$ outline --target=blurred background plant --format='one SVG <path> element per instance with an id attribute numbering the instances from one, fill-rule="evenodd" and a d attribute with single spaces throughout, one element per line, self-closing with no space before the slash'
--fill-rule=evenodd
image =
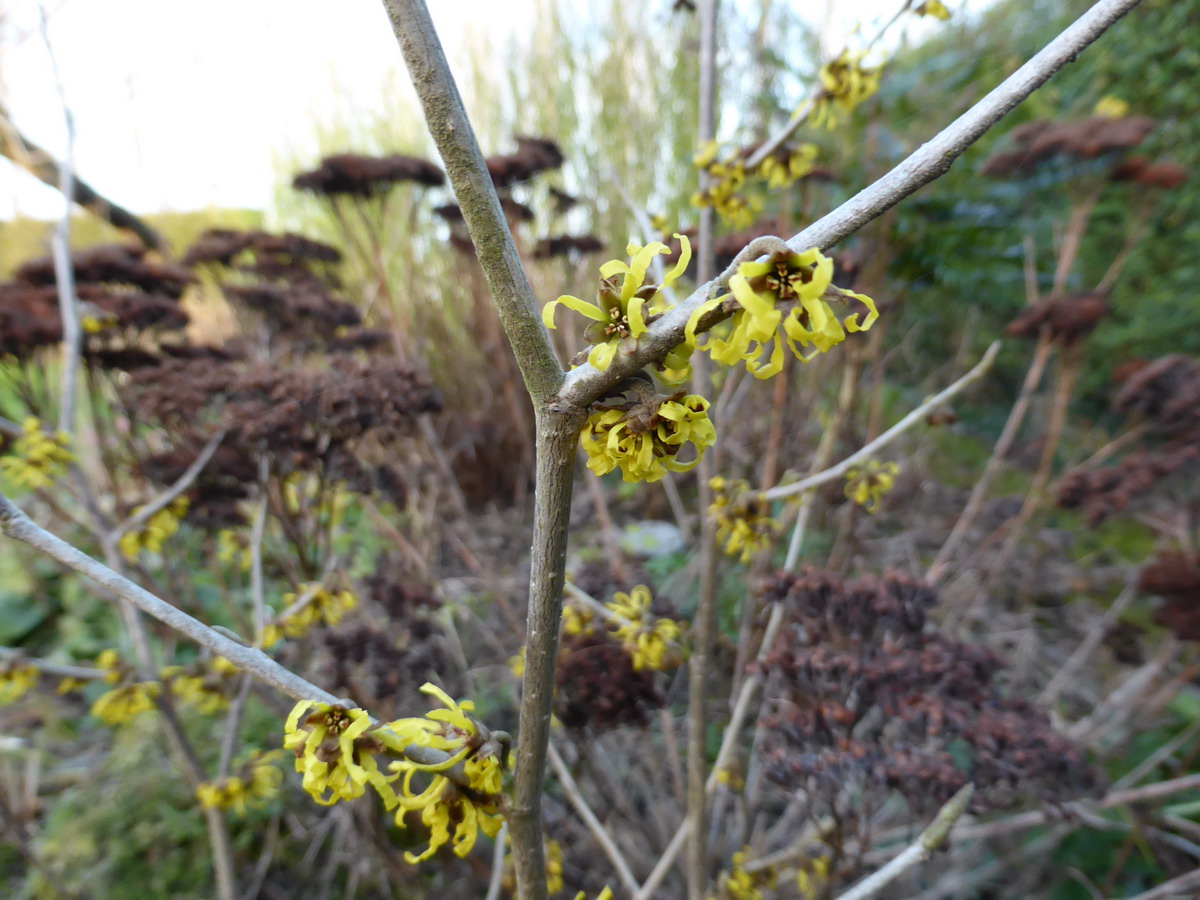
<path id="1" fill-rule="evenodd" d="M 1132 897 L 1200 866 L 1196 625 L 1200 341 L 1194 292 L 1200 201 L 1195 83 L 1200 7 L 1148 0 L 1081 60 L 1020 107 L 943 177 L 838 248 L 838 286 L 875 296 L 883 314 L 873 331 L 766 384 L 733 369 L 714 376 L 715 471 L 765 490 L 845 458 L 958 375 L 1005 330 L 1011 337 L 985 387 L 931 415 L 888 449 L 890 483 L 865 516 L 842 481 L 754 512 L 761 543 L 721 568 L 708 749 L 714 766 L 711 875 L 720 897 L 833 897 L 911 839 L 941 802 L 969 779 L 979 791 L 954 849 L 910 876 L 906 897 Z M 310 142 L 281 156 L 272 209 L 151 217 L 171 252 L 135 249 L 111 226 L 80 218 L 72 267 L 85 310 L 83 411 L 55 455 L 61 324 L 45 223 L 0 224 L 0 415 L 6 420 L 0 483 L 35 517 L 187 611 L 267 648 L 292 669 L 387 719 L 423 710 L 416 688 L 433 679 L 497 729 L 516 724 L 510 660 L 522 645 L 533 449 L 532 411 L 464 228 L 415 108 L 398 94 L 383 117 L 315 123 Z M 49 562 L 7 542 L 0 558 L 0 644 L 5 661 L 1 876 L 12 897 L 213 896 L 212 852 L 197 786 L 235 776 L 250 753 L 278 749 L 286 703 L 152 624 L 135 628 Z M 545 2 L 529 35 L 506 46 L 479 40 L 458 75 L 536 296 L 591 295 L 598 265 L 637 242 L 695 233 L 697 25 L 691 3 Z M 652 877 L 684 814 L 687 623 L 695 607 L 700 507 L 692 474 L 637 488 L 581 470 L 552 745 L 559 758 L 544 810 L 560 883 L 595 894 L 615 878 L 582 809 L 594 814 L 639 882 Z M 730 184 L 715 249 L 722 266 L 756 235 L 793 233 L 889 169 L 1039 48 L 1085 6 L 1073 0 L 997 3 L 890 52 L 877 87 L 831 129 L 804 124 L 757 170 L 745 165 L 805 98 L 828 54 L 791 5 L 763 0 L 722 8 L 717 160 Z M 428 840 L 416 818 L 402 831 L 365 802 L 315 808 L 282 759 L 282 786 L 220 816 L 246 896 L 482 897 L 495 882 L 489 847 L 414 868 L 400 857 Z M 109 728 L 88 711 L 116 689 L 152 708 Z M 734 730 L 736 753 L 722 754 L 725 724 L 751 682 L 763 698 Z M 553 338 L 564 365 L 587 343 L 563 315 Z M 636 628 L 663 637 L 660 665 L 638 666 Z M 804 571 L 778 573 L 797 519 Z M 683 896 L 683 877 L 667 867 L 653 896 Z M 631 623 L 628 600 L 642 584 L 654 600 Z"/>

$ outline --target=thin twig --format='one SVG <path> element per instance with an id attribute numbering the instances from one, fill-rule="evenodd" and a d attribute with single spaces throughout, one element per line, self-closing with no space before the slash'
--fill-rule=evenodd
<path id="1" fill-rule="evenodd" d="M 1140 1 L 1136 0 L 1101 0 L 974 106 L 882 178 L 787 241 L 788 245 L 799 252 L 813 247 L 827 250 L 926 184 L 945 173 L 959 156 L 1018 104 L 1070 62 Z M 623 380 L 660 359 L 685 340 L 685 328 L 694 311 L 721 286 L 710 282 L 701 284 L 688 298 L 654 322 L 630 352 L 619 354 L 604 372 L 586 363 L 572 370 L 551 402 L 556 409 L 580 408 L 589 404 Z M 703 320 L 709 327 L 722 317 L 715 312 Z"/>
<path id="2" fill-rule="evenodd" d="M 928 860 L 934 852 L 945 842 L 958 820 L 965 814 L 974 791 L 974 784 L 968 783 L 955 794 L 939 811 L 934 820 L 921 834 L 916 841 L 880 869 L 841 895 L 837 900 L 868 900 L 907 870 Z"/>
<path id="3" fill-rule="evenodd" d="M 0 659 L 23 663 L 33 666 L 46 675 L 83 680 L 102 680 L 112 674 L 110 670 L 56 663 L 38 658 L 26 656 L 21 650 L 7 647 L 0 647 Z"/>
<path id="4" fill-rule="evenodd" d="M 631 896 L 636 896 L 641 889 L 621 851 L 607 830 L 590 807 L 552 742 L 549 747 L 549 760 L 564 793 L 612 863 L 619 877 Z"/>
<path id="5" fill-rule="evenodd" d="M 503 884 L 507 840 L 508 836 L 508 826 L 506 822 L 501 827 L 494 840 L 492 866 L 488 889 L 485 900 L 499 900 Z"/>
<path id="6" fill-rule="evenodd" d="M 917 407 L 897 423 L 877 438 L 836 465 L 796 482 L 764 491 L 761 495 L 764 499 L 775 500 L 813 489 L 843 476 L 850 468 L 872 457 L 882 448 L 926 418 L 930 411 L 947 402 L 985 374 L 993 363 L 1000 348 L 1000 342 L 995 342 L 988 349 L 978 364 L 961 378 Z"/>

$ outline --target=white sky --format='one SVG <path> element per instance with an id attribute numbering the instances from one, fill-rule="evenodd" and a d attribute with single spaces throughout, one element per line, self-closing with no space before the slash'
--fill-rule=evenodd
<path id="1" fill-rule="evenodd" d="M 76 168 L 100 193 L 137 212 L 202 209 L 211 206 L 268 207 L 274 183 L 272 156 L 311 144 L 316 122 L 384 109 L 384 93 L 407 75 L 380 0 L 45 0 L 51 41 L 76 125 Z M 65 127 L 46 46 L 39 30 L 38 0 L 0 0 L 0 96 L 25 136 L 59 156 L 65 147 Z M 498 36 L 529 32 L 537 0 L 430 0 L 430 6 L 452 62 L 466 52 L 465 22 Z M 59 195 L 0 158 L 0 221 L 21 214 L 49 219 L 62 213 Z M 844 34 L 858 18 L 871 22 L 894 11 L 897 0 L 856 0 L 837 4 L 830 32 Z M 629 0 L 632 15 L 644 15 L 646 4 L 668 5 L 671 0 Z M 823 18 L 827 4 L 792 0 Z"/>

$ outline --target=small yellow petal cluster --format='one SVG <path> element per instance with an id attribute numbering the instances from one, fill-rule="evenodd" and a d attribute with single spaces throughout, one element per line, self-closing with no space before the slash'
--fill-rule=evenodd
<path id="1" fill-rule="evenodd" d="M 625 482 L 657 482 L 669 471 L 688 472 L 697 465 L 708 447 L 715 443 L 716 432 L 708 413 L 710 401 L 699 395 L 687 395 L 681 391 L 669 397 L 658 395 L 638 399 L 630 403 L 599 407 L 590 415 L 581 435 L 581 444 L 588 456 L 588 468 L 599 476 L 619 468 Z M 689 460 L 680 460 L 681 452 L 688 443 L 695 447 L 695 455 Z"/>
<path id="2" fill-rule="evenodd" d="M 596 900 L 612 900 L 613 896 L 613 892 L 610 887 L 605 887 L 597 897 Z M 580 891 L 573 900 L 587 900 L 586 893 L 587 892 Z"/>
<path id="3" fill-rule="evenodd" d="M 1102 98 L 1095 106 L 1094 113 L 1097 116 L 1106 118 L 1117 119 L 1123 118 L 1129 114 L 1130 106 L 1128 102 L 1113 96 L 1109 95 Z"/>
<path id="4" fill-rule="evenodd" d="M 742 361 L 756 378 L 766 379 L 782 371 L 785 344 L 796 357 L 805 363 L 844 341 L 847 334 L 869 330 L 879 316 L 872 298 L 833 286 L 833 260 L 814 248 L 799 254 L 785 249 L 774 252 L 767 260 L 742 263 L 729 283 L 732 294 L 715 297 L 697 307 L 686 328 L 687 339 L 723 365 L 735 366 Z M 722 306 L 734 311 L 726 337 L 710 336 L 704 344 L 697 343 L 696 329 L 705 314 Z M 842 303 L 854 300 L 866 307 L 866 314 L 860 323 L 858 311 L 839 320 L 829 301 Z M 769 348 L 769 361 L 761 359 Z"/>
<path id="5" fill-rule="evenodd" d="M 770 548 L 779 531 L 779 524 L 771 517 L 769 503 L 763 500 L 760 494 L 751 490 L 749 484 L 745 480 L 729 481 L 721 476 L 710 479 L 710 486 L 713 492 L 713 503 L 709 506 L 708 513 L 718 524 L 717 541 L 725 543 L 725 552 L 732 557 L 740 554 L 740 562 L 747 565 L 757 553 Z"/>
<path id="6" fill-rule="evenodd" d="M 845 49 L 837 58 L 823 65 L 819 72 L 820 90 L 814 102 L 810 122 L 814 127 L 836 128 L 842 114 L 848 114 L 880 90 L 883 66 L 869 67 L 863 64 L 866 53 L 853 54 Z"/>
<path id="7" fill-rule="evenodd" d="M 334 591 L 315 583 L 300 584 L 297 592 L 286 593 L 283 598 L 286 607 L 278 618 L 266 627 L 264 635 L 264 646 L 270 647 L 283 638 L 301 638 L 315 627 L 322 624 L 332 626 L 340 622 L 346 614 L 358 606 L 358 596 L 348 589 Z"/>
<path id="8" fill-rule="evenodd" d="M 203 807 L 234 811 L 237 815 L 245 815 L 248 809 L 261 806 L 278 792 L 283 776 L 281 771 L 273 762 L 280 756 L 278 751 L 263 753 L 256 751 L 238 768 L 238 773 L 212 782 L 204 782 L 196 788 L 196 797 Z"/>
<path id="9" fill-rule="evenodd" d="M 340 800 L 352 800 L 365 794 L 368 784 L 379 792 L 389 809 L 397 802 L 389 778 L 381 771 L 375 756 L 387 750 L 401 752 L 406 744 L 387 727 L 373 725 L 366 710 L 310 701 L 300 701 L 293 709 L 286 723 L 283 747 L 295 752 L 295 770 L 302 774 L 302 787 L 321 805 L 332 805 Z"/>
<path id="10" fill-rule="evenodd" d="M 776 189 L 788 186 L 810 174 L 815 170 L 819 148 L 813 143 L 789 144 L 782 145 L 776 152 L 770 154 L 758 165 L 758 175 L 766 181 L 770 189 Z"/>
<path id="11" fill-rule="evenodd" d="M 227 708 L 235 685 L 235 677 L 239 671 L 235 665 L 222 657 L 215 657 L 208 663 L 202 662 L 186 667 L 168 667 L 161 672 L 162 680 L 177 698 L 195 707 L 202 713 L 208 715 L 214 714 Z"/>
<path id="12" fill-rule="evenodd" d="M 16 701 L 37 685 L 39 678 L 39 670 L 33 665 L 18 658 L 11 658 L 0 665 L 0 705 L 7 705 Z"/>
<path id="13" fill-rule="evenodd" d="M 822 895 L 828 884 L 831 865 L 831 856 L 822 856 L 814 859 L 809 859 L 799 866 L 797 873 L 797 888 L 802 900 L 815 900 Z"/>
<path id="14" fill-rule="evenodd" d="M 672 619 L 654 617 L 651 611 L 652 597 L 650 589 L 644 585 L 637 585 L 630 593 L 619 592 L 605 605 L 619 619 L 613 632 L 615 637 L 624 644 L 631 657 L 635 670 L 662 670 L 677 664 L 680 657 L 678 643 L 681 633 L 680 625 Z"/>
<path id="15" fill-rule="evenodd" d="M 951 11 L 939 0 L 925 0 L 913 8 L 913 12 L 920 16 L 928 16 L 943 21 L 948 21 L 951 17 Z"/>
<path id="16" fill-rule="evenodd" d="M 96 699 L 91 708 L 91 714 L 106 724 L 112 726 L 120 725 L 131 720 L 138 715 L 155 708 L 155 698 L 161 694 L 161 684 L 157 682 L 139 682 L 132 667 L 122 662 L 117 651 L 109 649 L 102 652 L 97 660 L 96 667 L 109 671 L 104 680 L 117 686 Z"/>
<path id="17" fill-rule="evenodd" d="M 10 454 L 0 459 L 0 471 L 17 485 L 32 490 L 47 487 L 60 477 L 74 459 L 74 455 L 69 448 L 69 436 L 63 431 L 51 436 L 45 432 L 39 419 L 35 417 L 28 417 L 23 422 L 22 435 L 14 444 Z"/>
<path id="18" fill-rule="evenodd" d="M 595 613 L 589 608 L 580 606 L 573 603 L 566 602 L 563 609 L 563 630 L 567 635 L 576 636 L 593 629 L 595 625 Z"/>
<path id="19" fill-rule="evenodd" d="M 253 555 L 249 541 L 243 534 L 231 529 L 224 529 L 218 532 L 218 559 L 223 563 L 235 565 L 243 572 L 248 572 L 252 564 Z"/>
<path id="20" fill-rule="evenodd" d="M 769 868 L 754 872 L 747 871 L 745 867 L 749 853 L 745 849 L 732 855 L 730 869 L 723 873 L 719 880 L 719 890 L 718 897 L 722 900 L 764 900 L 763 888 L 770 889 L 775 888 L 777 876 L 774 870 Z"/>
<path id="21" fill-rule="evenodd" d="M 553 895 L 560 893 L 565 887 L 563 875 L 563 851 L 560 843 L 554 840 L 545 841 L 545 862 L 547 893 Z M 505 861 L 505 867 L 506 873 L 503 880 L 503 884 L 506 889 L 512 892 L 512 900 L 520 900 L 520 894 L 516 887 L 511 854 Z M 507 841 L 511 845 L 511 836 Z"/>
<path id="22" fill-rule="evenodd" d="M 863 465 L 850 468 L 846 473 L 845 496 L 852 501 L 872 513 L 877 511 L 883 497 L 893 489 L 899 469 L 898 463 L 892 462 L 881 463 L 876 460 L 869 460 Z"/>
<path id="23" fill-rule="evenodd" d="M 127 531 L 119 540 L 119 547 L 126 560 L 135 561 L 143 550 L 155 554 L 160 553 L 166 541 L 178 532 L 182 520 L 186 514 L 190 504 L 188 498 L 180 496 L 153 515 L 140 529 Z"/>
<path id="24" fill-rule="evenodd" d="M 710 141 L 694 159 L 695 166 L 709 175 L 708 187 L 692 196 L 692 205 L 699 207 L 712 207 L 722 219 L 735 228 L 742 229 L 749 227 L 762 209 L 762 200 L 744 193 L 747 177 L 745 162 L 738 154 L 722 159 L 719 155 L 719 147 L 715 141 Z"/>
<path id="25" fill-rule="evenodd" d="M 662 284 L 646 284 L 648 269 L 656 255 L 670 253 L 670 249 L 663 242 L 653 241 L 643 246 L 631 242 L 626 249 L 631 258 L 629 264 L 617 259 L 607 262 L 600 267 L 601 278 L 597 298 L 594 304 L 566 294 L 543 307 L 543 321 L 547 328 L 555 329 L 554 316 L 558 306 L 564 306 L 591 320 L 583 336 L 592 345 L 587 355 L 587 361 L 601 371 L 607 370 L 623 342 L 627 340 L 634 342 L 643 335 L 656 316 L 668 308 L 663 290 L 672 286 L 685 273 L 691 258 L 690 241 L 686 235 L 674 234 L 682 246 L 678 263 L 665 276 Z M 686 367 L 686 358 L 691 349 L 682 347 L 665 361 L 668 372 Z"/>

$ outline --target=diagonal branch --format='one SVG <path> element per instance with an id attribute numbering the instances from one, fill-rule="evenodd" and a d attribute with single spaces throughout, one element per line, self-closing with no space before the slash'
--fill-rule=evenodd
<path id="1" fill-rule="evenodd" d="M 953 162 L 1010 111 L 1073 59 L 1137 4 L 1140 0 L 1100 0 L 1050 43 L 958 119 L 879 180 L 787 241 L 797 252 L 812 248 L 829 249 L 929 182 L 948 171 Z M 702 285 L 677 307 L 652 324 L 632 352 L 618 354 L 606 372 L 587 364 L 571 370 L 553 402 L 555 409 L 584 408 L 622 380 L 660 360 L 684 340 L 685 327 L 694 310 L 723 287 L 724 278 Z M 721 316 L 715 312 L 703 320 L 702 327 L 715 323 Z"/>
<path id="2" fill-rule="evenodd" d="M 542 403 L 558 389 L 564 376 L 537 312 L 537 305 L 493 184 L 424 0 L 383 0 L 424 112 L 426 122 L 444 163 L 470 235 L 527 388 L 535 403 Z"/>

